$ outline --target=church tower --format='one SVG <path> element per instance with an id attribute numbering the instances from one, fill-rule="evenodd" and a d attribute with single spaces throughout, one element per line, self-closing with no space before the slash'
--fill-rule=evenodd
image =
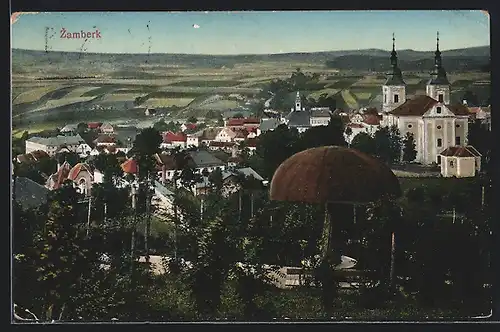
<path id="1" fill-rule="evenodd" d="M 395 49 L 395 38 L 393 33 L 393 46 L 390 59 L 391 63 L 392 70 L 387 74 L 388 78 L 382 88 L 383 95 L 382 112 L 386 113 L 391 111 L 402 104 L 406 101 L 406 85 L 403 79 L 401 70 L 398 66 L 398 62 L 397 53 Z"/>
<path id="2" fill-rule="evenodd" d="M 426 88 L 426 95 L 438 101 L 443 104 L 450 104 L 450 84 L 447 78 L 446 72 L 442 65 L 441 53 L 439 49 L 439 31 L 437 34 L 437 42 L 435 54 L 435 61 L 434 68 L 431 72 L 431 78 L 428 82 Z"/>
<path id="3" fill-rule="evenodd" d="M 295 109 L 292 109 L 292 111 L 300 111 L 305 110 L 302 107 L 302 103 L 300 93 L 298 90 L 296 94 L 295 105 Z"/>

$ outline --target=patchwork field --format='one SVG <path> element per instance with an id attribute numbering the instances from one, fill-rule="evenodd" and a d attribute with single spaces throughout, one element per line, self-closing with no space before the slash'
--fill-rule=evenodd
<path id="1" fill-rule="evenodd" d="M 39 67 L 30 74 L 26 72 L 20 75 L 14 75 L 12 82 L 13 121 L 17 121 L 18 128 L 22 123 L 29 127 L 41 121 L 56 121 L 60 115 L 77 122 L 81 119 L 88 119 L 136 117 L 145 117 L 144 112 L 127 112 L 139 106 L 168 110 L 169 117 L 202 116 L 209 110 L 224 112 L 231 110 L 251 110 L 251 106 L 246 105 L 246 100 L 258 97 L 263 101 L 268 98 L 259 93 L 274 79 L 286 79 L 299 67 L 306 73 L 318 73 L 322 77 L 319 81 L 308 84 L 305 90 L 300 92 L 308 98 L 318 99 L 320 95 L 335 96 L 338 108 L 380 107 L 382 99 L 381 88 L 386 79 L 383 73 L 361 75 L 350 72 L 327 69 L 320 65 L 302 63 L 266 62 L 255 63 L 239 63 L 229 68 L 196 68 L 185 66 L 148 65 L 142 64 L 135 68 L 127 68 L 120 71 L 113 71 L 112 65 L 96 77 L 64 79 L 58 77 L 69 76 L 71 68 L 59 69 L 61 73 L 50 72 L 45 75 L 57 78 L 39 80 L 42 72 Z M 452 97 L 455 102 L 461 99 L 466 90 L 471 90 L 483 99 L 489 97 L 490 79 L 489 74 L 475 73 L 449 74 L 449 79 L 452 84 Z M 408 97 L 425 92 L 425 85 L 428 79 L 428 72 L 405 76 Z M 291 92 L 286 99 L 291 108 L 295 99 L 295 92 Z"/>

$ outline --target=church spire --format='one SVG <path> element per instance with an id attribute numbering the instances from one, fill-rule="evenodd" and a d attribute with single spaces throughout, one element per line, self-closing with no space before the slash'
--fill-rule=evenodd
<path id="1" fill-rule="evenodd" d="M 388 74 L 388 79 L 385 84 L 386 85 L 405 85 L 400 68 L 398 66 L 398 62 L 397 53 L 395 47 L 395 36 L 393 32 L 392 37 L 392 50 L 391 54 L 390 59 L 392 70 Z"/>
<path id="2" fill-rule="evenodd" d="M 436 48 L 434 60 L 434 68 L 431 74 L 432 77 L 428 84 L 441 85 L 448 85 L 450 84 L 447 78 L 447 75 L 445 70 L 442 65 L 442 61 L 441 52 L 439 48 L 439 32 L 437 32 L 436 43 Z"/>

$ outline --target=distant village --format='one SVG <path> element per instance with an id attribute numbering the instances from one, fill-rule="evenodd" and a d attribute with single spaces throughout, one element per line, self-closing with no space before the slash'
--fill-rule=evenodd
<path id="1" fill-rule="evenodd" d="M 223 172 L 224 181 L 230 182 L 239 174 L 251 176 L 266 184 L 269 179 L 265 179 L 254 170 L 240 165 L 242 153 L 251 154 L 255 153 L 260 136 L 283 125 L 302 133 L 313 127 L 328 125 L 333 115 L 341 118 L 345 128 L 344 136 L 347 143 L 351 144 L 354 138 L 361 133 L 372 135 L 382 127 L 397 126 L 402 137 L 409 133 L 414 137 L 416 156 L 413 164 L 439 167 L 441 177 L 472 177 L 477 175 L 481 168 L 481 153 L 467 142 L 469 123 L 478 120 L 486 129 L 491 130 L 491 107 L 469 107 L 466 100 L 459 104 L 450 104 L 450 85 L 443 67 L 439 45 L 435 53 L 435 65 L 426 87 L 426 94 L 407 99 L 404 76 L 398 66 L 397 53 L 394 46 L 390 58 L 392 68 L 385 83 L 381 88 L 383 92 L 383 101 L 380 109 L 366 108 L 356 110 L 334 109 L 327 107 L 304 107 L 301 92 L 297 90 L 294 106 L 288 111 L 266 108 L 262 118 L 247 117 L 225 118 L 223 126 L 214 126 L 201 122 L 186 122 L 181 124 L 179 132 L 169 131 L 162 132 L 161 152 L 156 155 L 157 169 L 156 194 L 167 200 L 170 193 L 169 184 L 175 177 L 175 165 L 168 151 L 174 148 L 189 149 L 190 162 L 199 174 L 203 174 L 205 180 L 191 188 L 195 195 L 204 191 L 209 173 L 217 169 Z M 59 134 L 53 137 L 31 137 L 25 140 L 25 153 L 17 156 L 16 161 L 21 164 L 29 164 L 44 158 L 55 158 L 65 152 L 77 154 L 82 160 L 72 166 L 68 161 L 58 161 L 57 173 L 46 175 L 45 190 L 58 189 L 68 178 L 84 194 L 89 195 L 93 184 L 102 182 L 102 171 L 90 166 L 89 159 L 101 154 L 116 154 L 121 160 L 123 173 L 137 174 L 137 163 L 127 156 L 139 131 L 137 128 L 97 122 L 75 125 L 67 125 L 60 129 Z M 39 189 L 19 190 L 29 193 Z M 39 186 L 34 181 L 26 185 Z M 90 131 L 92 135 L 80 135 Z"/>

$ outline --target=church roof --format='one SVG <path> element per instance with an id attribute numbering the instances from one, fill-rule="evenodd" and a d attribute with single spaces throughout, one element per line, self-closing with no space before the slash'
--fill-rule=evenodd
<path id="1" fill-rule="evenodd" d="M 434 106 L 440 102 L 426 95 L 419 95 L 412 99 L 408 99 L 404 103 L 388 113 L 397 116 L 422 116 L 430 109 Z M 467 116 L 471 114 L 468 109 L 465 105 L 459 104 L 448 104 L 450 105 L 445 105 L 454 115 L 459 116 Z"/>
<path id="2" fill-rule="evenodd" d="M 296 127 L 310 126 L 310 116 L 309 112 L 305 111 L 292 111 L 288 114 L 287 118 L 289 122 L 288 123 L 289 126 Z"/>
<path id="3" fill-rule="evenodd" d="M 426 95 L 419 95 L 412 99 L 407 100 L 401 105 L 396 108 L 389 113 L 393 115 L 400 116 L 421 116 L 424 114 L 436 104 L 438 103 L 438 101 Z"/>
<path id="4" fill-rule="evenodd" d="M 481 157 L 481 155 L 474 147 L 470 146 L 451 146 L 453 147 L 449 147 L 442 152 L 441 151 L 440 155 L 450 157 Z"/>

